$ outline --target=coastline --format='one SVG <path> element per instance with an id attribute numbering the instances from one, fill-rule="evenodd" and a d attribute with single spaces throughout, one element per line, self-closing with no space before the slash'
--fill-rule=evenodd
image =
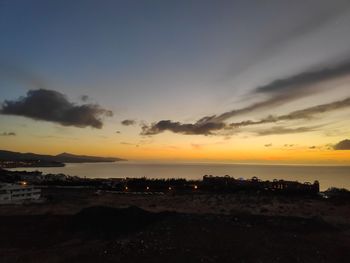
<path id="1" fill-rule="evenodd" d="M 294 180 L 306 182 L 312 182 L 316 180 L 320 182 L 321 189 L 325 190 L 331 187 L 345 188 L 350 189 L 350 167 L 344 166 L 280 166 L 240 165 L 234 164 L 230 165 L 210 164 L 177 164 L 149 163 L 129 161 L 125 162 L 104 163 L 67 163 L 65 167 L 41 168 L 21 168 L 9 169 L 12 171 L 41 171 L 44 173 L 51 173 L 56 174 L 61 173 L 69 175 L 90 178 L 109 178 L 118 177 L 123 178 L 127 177 L 134 178 L 139 178 L 143 177 L 152 178 L 170 178 L 201 179 L 204 174 L 210 174 L 223 176 L 227 174 L 236 178 L 240 178 L 249 179 L 255 176 L 263 180 L 282 179 L 292 181 Z"/>

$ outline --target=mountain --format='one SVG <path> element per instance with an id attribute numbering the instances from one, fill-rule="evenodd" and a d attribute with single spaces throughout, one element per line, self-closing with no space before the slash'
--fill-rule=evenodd
<path id="1" fill-rule="evenodd" d="M 75 163 L 94 162 L 110 162 L 121 161 L 125 161 L 124 159 L 109 157 L 100 157 L 94 156 L 80 155 L 76 155 L 68 153 L 62 153 L 55 156 L 54 155 L 55 161 L 66 163 Z"/>
<path id="2" fill-rule="evenodd" d="M 109 157 L 86 156 L 84 155 L 76 155 L 68 153 L 63 153 L 56 155 L 43 155 L 32 153 L 23 153 L 1 150 L 0 151 L 0 161 L 19 161 L 26 160 L 39 161 L 37 160 L 44 161 L 64 163 L 84 163 L 103 162 L 107 162 L 124 161 L 124 159 Z"/>

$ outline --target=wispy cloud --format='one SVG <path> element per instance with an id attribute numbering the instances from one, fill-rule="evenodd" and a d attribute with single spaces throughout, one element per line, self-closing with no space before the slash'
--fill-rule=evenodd
<path id="1" fill-rule="evenodd" d="M 245 107 L 228 111 L 218 115 L 204 116 L 194 123 L 182 123 L 170 120 L 163 120 L 149 125 L 143 124 L 141 135 L 153 135 L 161 133 L 165 131 L 190 135 L 200 134 L 205 135 L 210 135 L 215 134 L 219 131 L 225 129 L 230 129 L 245 126 L 276 122 L 284 120 L 308 119 L 317 114 L 321 114 L 326 112 L 345 108 L 350 106 L 350 98 L 326 104 L 319 105 L 295 111 L 285 115 L 277 116 L 270 116 L 258 121 L 247 120 L 235 123 L 228 124 L 224 123 L 230 118 L 255 111 L 265 109 L 271 109 L 293 100 L 312 94 L 317 91 L 314 84 L 344 76 L 350 75 L 350 61 L 335 66 L 323 68 L 318 70 L 308 71 L 282 79 L 278 79 L 266 85 L 260 86 L 255 89 L 251 95 L 254 96 L 261 94 L 267 97 L 265 100 L 251 104 Z"/>
<path id="2" fill-rule="evenodd" d="M 312 94 L 317 91 L 314 85 L 323 81 L 330 80 L 348 75 L 350 75 L 350 62 L 348 61 L 333 67 L 328 67 L 317 70 L 302 72 L 302 73 L 285 78 L 276 80 L 266 85 L 260 86 L 255 89 L 251 95 L 256 95 L 261 94 L 268 97 L 268 98 L 262 101 L 254 103 L 246 107 L 225 112 L 219 115 L 207 116 L 199 120 L 201 122 L 221 122 L 236 116 L 252 112 L 257 110 L 273 108 L 281 105 L 287 102 Z"/>
<path id="3" fill-rule="evenodd" d="M 178 122 L 174 122 L 170 120 L 161 121 L 150 126 L 144 125 L 142 133 L 144 135 L 154 135 L 163 132 L 167 130 L 176 133 L 188 134 L 192 135 L 195 134 L 212 135 L 222 130 L 230 130 L 242 127 L 270 123 L 275 123 L 281 121 L 287 121 L 305 119 L 311 119 L 317 115 L 325 113 L 350 107 L 350 98 L 345 98 L 347 99 L 332 102 L 311 107 L 300 110 L 294 111 L 288 114 L 277 116 L 271 115 L 267 117 L 257 121 L 247 120 L 226 124 L 223 122 L 218 123 L 216 122 L 208 122 L 204 119 L 202 119 L 197 122 L 193 124 L 185 124 Z"/>
<path id="4" fill-rule="evenodd" d="M 24 86 L 35 89 L 47 89 L 47 85 L 46 81 L 42 78 L 34 74 L 29 70 L 16 66 L 10 63 L 5 64 L 1 62 L 0 67 L 0 78 L 4 79 L 8 79 L 19 83 L 24 84 Z"/>
<path id="5" fill-rule="evenodd" d="M 136 123 L 136 121 L 131 119 L 127 119 L 122 121 L 121 120 L 121 124 L 125 126 L 129 126 L 137 124 Z"/>
<path id="6" fill-rule="evenodd" d="M 307 20 L 300 23 L 296 22 L 292 28 L 288 30 L 284 30 L 279 34 L 274 37 L 270 37 L 266 42 L 253 52 L 240 63 L 236 63 L 231 69 L 234 74 L 238 74 L 246 70 L 250 67 L 256 64 L 256 62 L 264 59 L 269 57 L 289 44 L 294 40 L 298 39 L 304 36 L 312 33 L 333 20 L 336 19 L 350 10 L 350 4 L 347 0 L 341 3 L 338 3 L 330 8 L 325 9 L 325 8 L 318 13 L 309 16 Z"/>
<path id="7" fill-rule="evenodd" d="M 275 135 L 289 134 L 296 133 L 302 133 L 309 132 L 317 130 L 317 129 L 319 126 L 306 127 L 302 127 L 292 128 L 281 126 L 277 126 L 267 129 L 260 130 L 255 132 L 258 136 Z"/>
<path id="8" fill-rule="evenodd" d="M 0 114 L 9 115 L 14 115 L 26 117 L 37 120 L 43 120 L 58 123 L 65 126 L 86 127 L 88 126 L 99 129 L 103 127 L 102 117 L 109 117 L 113 115 L 112 111 L 107 110 L 96 104 L 87 104 L 77 105 L 69 101 L 65 95 L 57 91 L 44 89 L 29 90 L 25 96 L 13 101 L 9 100 L 5 100 L 0 110 Z"/>
<path id="9" fill-rule="evenodd" d="M 0 132 L 0 136 L 16 136 L 16 133 L 14 132 L 2 132 L 1 134 Z"/>
<path id="10" fill-rule="evenodd" d="M 136 145 L 134 143 L 122 142 L 119 143 L 122 145 Z"/>
<path id="11" fill-rule="evenodd" d="M 196 150 L 201 150 L 202 149 L 202 145 L 201 144 L 197 144 L 193 143 L 192 142 L 191 147 Z"/>
<path id="12" fill-rule="evenodd" d="M 292 112 L 288 114 L 279 116 L 273 116 L 271 115 L 259 121 L 255 121 L 247 120 L 230 124 L 231 127 L 240 127 L 254 125 L 269 123 L 274 123 L 280 121 L 287 120 L 310 119 L 316 115 L 326 113 L 332 111 L 350 107 L 350 98 L 346 98 L 346 99 L 329 103 L 315 106 Z"/>

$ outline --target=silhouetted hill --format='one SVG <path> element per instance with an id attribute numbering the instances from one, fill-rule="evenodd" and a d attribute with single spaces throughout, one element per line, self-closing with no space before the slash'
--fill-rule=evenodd
<path id="1" fill-rule="evenodd" d="M 124 159 L 109 157 L 86 156 L 84 155 L 76 155 L 68 153 L 62 153 L 54 156 L 52 155 L 43 155 L 32 153 L 23 153 L 1 150 L 0 151 L 0 161 L 10 161 L 33 160 L 39 160 L 56 162 L 67 163 L 75 163 L 98 162 L 110 162 L 121 161 Z"/>
<path id="2" fill-rule="evenodd" d="M 67 163 L 72 162 L 70 163 L 89 162 L 109 162 L 121 161 L 125 160 L 120 158 L 106 157 L 89 156 L 85 155 L 76 155 L 68 153 L 62 153 L 55 156 L 54 157 L 56 161 Z"/>

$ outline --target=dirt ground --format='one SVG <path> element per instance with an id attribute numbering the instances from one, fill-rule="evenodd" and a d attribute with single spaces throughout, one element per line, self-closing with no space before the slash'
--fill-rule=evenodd
<path id="1" fill-rule="evenodd" d="M 97 196 L 93 190 L 85 189 L 44 189 L 43 194 L 48 200 L 41 204 L 0 206 L 0 262 L 160 262 L 338 262 L 348 262 L 350 257 L 350 202 L 342 202 L 310 197 L 290 197 L 241 193 L 224 195 L 210 194 L 173 194 L 155 195 L 102 193 Z M 100 207 L 99 212 L 91 212 L 88 207 Z M 122 209 L 130 206 L 139 207 L 140 209 Z"/>

